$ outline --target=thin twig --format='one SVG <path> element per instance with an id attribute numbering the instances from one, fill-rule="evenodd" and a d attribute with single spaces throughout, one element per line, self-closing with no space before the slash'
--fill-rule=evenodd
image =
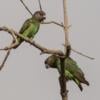
<path id="1" fill-rule="evenodd" d="M 11 50 L 12 49 L 9 49 L 6 54 L 3 61 L 2 60 L 2 64 L 0 65 L 0 69 L 1 71 L 4 66 L 10 54 Z M 12 36 L 13 40 L 12 45 L 14 41 L 15 43 L 17 41 L 16 34 L 15 36 L 14 32 L 12 32 Z M 9 31 L 9 33 L 10 33 L 10 32 Z"/>
<path id="2" fill-rule="evenodd" d="M 4 66 L 6 62 L 8 57 L 10 54 L 11 50 L 9 49 L 6 54 L 6 56 L 5 56 L 3 61 L 1 65 L 0 64 L 0 69 L 1 71 Z"/>
<path id="3" fill-rule="evenodd" d="M 60 25 L 60 23 L 53 21 L 49 21 L 47 22 L 43 22 L 40 24 L 55 24 L 59 26 L 64 28 L 64 26 L 62 22 Z"/>
<path id="4" fill-rule="evenodd" d="M 21 38 L 25 41 L 29 43 L 33 46 L 34 46 L 42 52 L 45 53 L 49 54 L 53 54 L 58 55 L 63 57 L 64 55 L 62 51 L 60 50 L 48 49 L 42 46 L 34 41 L 30 40 L 30 39 L 25 37 L 20 34 L 19 34 L 12 29 L 10 29 L 6 27 L 0 27 L 0 31 L 5 31 L 12 35 L 13 32 L 16 36 L 17 36 Z"/>
<path id="5" fill-rule="evenodd" d="M 54 24 L 63 28 L 65 28 L 65 27 L 62 22 L 60 25 L 60 23 L 53 21 L 49 21 L 47 22 L 43 22 L 40 24 Z M 69 25 L 67 28 L 69 29 L 72 25 Z"/>
<path id="6" fill-rule="evenodd" d="M 87 58 L 91 60 L 94 60 L 95 58 L 88 56 L 80 52 L 75 50 L 76 49 L 71 48 L 72 51 L 78 54 Z"/>
<path id="7" fill-rule="evenodd" d="M 82 56 L 91 60 L 92 60 L 96 59 L 94 58 L 82 53 L 82 52 L 76 50 L 71 47 L 71 51 L 72 51 Z M 64 46 L 65 48 L 65 44 L 61 44 Z"/>
<path id="8" fill-rule="evenodd" d="M 32 13 L 23 1 L 24 0 L 20 0 L 23 5 L 27 11 L 31 14 L 32 17 L 34 15 Z"/>
<path id="9" fill-rule="evenodd" d="M 38 0 L 39 4 L 40 11 L 42 11 L 42 8 L 40 0 Z"/>

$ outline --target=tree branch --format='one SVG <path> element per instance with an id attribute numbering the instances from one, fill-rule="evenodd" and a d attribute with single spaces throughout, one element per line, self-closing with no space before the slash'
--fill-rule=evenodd
<path id="1" fill-rule="evenodd" d="M 94 60 L 95 58 L 88 56 L 80 52 L 75 50 L 76 49 L 71 48 L 72 51 L 78 54 L 87 58 L 91 60 Z"/>
<path id="2" fill-rule="evenodd" d="M 65 28 L 64 30 L 66 30 L 67 33 L 67 30 L 71 27 L 71 25 L 68 26 L 66 27 L 63 25 L 63 23 L 60 24 L 58 22 L 55 22 L 56 21 L 42 22 L 41 24 L 54 24 L 60 26 L 60 27 Z M 85 57 L 91 59 L 91 60 L 94 60 L 94 58 L 93 57 L 90 57 L 78 51 L 77 51 L 76 50 L 71 48 L 72 51 L 80 55 Z M 20 0 L 23 5 L 27 11 L 32 15 L 32 12 L 29 10 L 29 8 L 26 6 L 26 4 L 23 2 L 23 0 Z M 66 24 L 66 23 L 69 24 L 67 23 L 68 22 L 68 17 L 66 18 L 66 15 L 64 15 L 64 21 L 65 23 L 64 24 Z M 66 7 L 65 6 L 63 6 L 64 7 L 64 12 L 66 14 Z M 67 37 L 69 35 L 67 34 L 67 36 L 66 36 L 66 34 L 65 34 L 65 38 L 67 38 L 67 39 L 64 39 L 67 40 L 68 38 Z M 65 43 L 65 48 L 67 46 L 67 42 Z M 69 42 L 68 45 L 70 45 Z M 65 1 L 64 1 L 65 2 Z M 66 48 L 67 49 L 67 48 Z M 65 50 L 66 51 L 66 50 Z M 66 53 L 67 53 L 67 52 Z"/>
<path id="3" fill-rule="evenodd" d="M 53 54 L 60 56 L 62 56 L 63 58 L 64 55 L 62 51 L 60 50 L 58 50 L 48 49 L 42 46 L 34 41 L 31 40 L 25 37 L 20 34 L 19 34 L 12 29 L 10 29 L 6 27 L 0 27 L 0 31 L 5 31 L 9 33 L 11 36 L 13 32 L 16 36 L 21 38 L 25 41 L 29 43 L 33 46 L 40 50 L 42 53 Z M 12 47 L 12 49 L 13 49 L 13 48 Z"/>
<path id="4" fill-rule="evenodd" d="M 68 93 L 67 86 L 66 81 L 67 83 L 65 76 L 65 71 L 64 66 L 65 68 L 64 63 L 64 59 L 66 58 L 60 58 L 61 64 L 61 73 L 59 78 L 60 90 L 61 95 L 62 99 L 63 100 L 68 100 Z"/>
<path id="5" fill-rule="evenodd" d="M 60 25 L 60 23 L 53 21 L 49 21 L 47 22 L 43 22 L 40 24 L 54 24 L 63 28 L 65 28 L 65 27 L 62 22 Z M 69 29 L 71 26 L 70 24 L 67 28 Z"/>
<path id="6" fill-rule="evenodd" d="M 43 22 L 40 24 L 55 24 L 59 26 L 64 28 L 64 26 L 62 22 L 60 25 L 60 23 L 53 21 L 49 21 L 47 22 Z"/>
<path id="7" fill-rule="evenodd" d="M 54 24 L 59 26 L 63 28 L 64 28 L 64 29 L 67 33 L 68 29 L 72 26 L 70 25 L 69 24 L 66 28 L 63 24 L 62 22 L 61 24 L 59 23 L 54 21 L 50 21 L 48 22 L 43 22 L 40 24 Z M 80 55 L 90 59 L 93 60 L 95 59 L 92 57 L 90 57 L 78 51 L 76 51 L 76 50 L 71 48 L 72 51 Z M 23 1 L 24 0 L 20 0 L 23 5 L 28 12 L 32 15 L 32 13 Z M 64 21 L 65 23 L 64 24 L 68 24 L 68 16 L 67 19 L 65 14 L 64 16 Z M 66 7 L 64 6 L 63 5 L 64 9 L 64 13 L 66 14 Z M 66 41 L 68 38 L 67 39 L 68 33 L 66 37 L 66 33 L 65 35 L 66 40 L 65 38 Z M 67 47 L 67 41 L 64 46 Z M 71 45 L 69 43 L 68 41 L 68 45 Z M 65 49 L 66 52 L 67 54 L 67 51 Z M 66 49 L 68 48 L 64 48 Z"/>
<path id="8" fill-rule="evenodd" d="M 12 50 L 8 50 L 5 56 L 3 61 L 0 66 L 0 70 L 2 70 L 3 66 L 4 68 L 5 62 L 6 62 L 9 55 L 10 55 L 10 51 Z"/>
<path id="9" fill-rule="evenodd" d="M 65 57 L 62 51 L 58 50 L 56 50 L 48 49 L 38 44 L 34 41 L 33 42 L 26 38 L 17 33 L 11 29 L 9 29 L 6 27 L 0 27 L 0 31 L 5 31 L 12 35 L 13 39 L 13 41 L 17 41 L 16 36 L 18 36 L 23 39 L 27 42 L 31 44 L 37 48 L 41 51 L 41 54 L 47 53 L 48 54 L 54 54 L 60 56 L 62 58 L 64 58 Z M 1 65 L 0 66 L 0 71 L 2 69 L 10 53 L 11 49 L 10 48 L 7 52 L 7 53 Z M 78 54 L 79 54 L 92 60 L 95 58 L 93 58 L 88 56 L 82 53 L 71 48 L 71 50 Z"/>
<path id="10" fill-rule="evenodd" d="M 23 5 L 27 11 L 31 14 L 32 17 L 34 15 L 32 13 L 23 1 L 24 0 L 20 0 Z"/>
<path id="11" fill-rule="evenodd" d="M 69 40 L 68 27 L 67 29 L 68 25 L 68 20 L 67 11 L 67 7 L 66 3 L 67 5 L 67 0 L 63 0 L 63 6 L 64 18 L 64 23 L 65 29 L 64 27 L 65 39 L 65 46 L 66 48 L 69 44 L 70 46 Z M 66 49 L 65 52 L 67 52 L 67 48 L 64 49 Z"/>
<path id="12" fill-rule="evenodd" d="M 65 70 L 64 66 L 65 68 L 64 63 L 65 58 L 61 58 L 61 74 L 59 80 L 61 91 L 62 100 L 68 100 L 68 93 L 67 90 L 68 92 L 67 87 L 66 81 L 67 83 L 65 76 Z M 68 37 L 69 39 L 68 34 L 68 18 L 67 13 L 66 9 L 67 11 L 66 3 L 67 5 L 67 0 L 63 0 L 63 5 L 64 19 L 64 26 L 65 40 L 65 55 L 69 56 L 68 52 L 69 54 L 71 49 L 69 50 L 70 49 L 66 47 L 71 47 L 69 43 L 69 41 Z"/>
<path id="13" fill-rule="evenodd" d="M 69 46 L 67 46 L 67 50 L 69 54 L 66 54 L 66 57 L 67 55 L 70 55 L 71 51 L 75 52 L 76 53 L 86 58 L 90 59 L 90 60 L 94 60 L 96 58 L 94 58 L 82 53 L 82 52 L 76 50 L 69 45 Z M 62 45 L 65 47 L 65 44 Z M 69 50 L 69 49 L 71 49 Z M 70 50 L 72 50 L 70 51 Z"/>
<path id="14" fill-rule="evenodd" d="M 11 50 L 12 49 L 9 49 L 6 54 L 0 66 L 0 69 L 1 71 L 4 66 L 10 54 Z M 13 42 L 11 43 L 13 44 L 14 41 L 15 43 L 17 40 L 16 36 L 13 31 L 12 34 Z M 10 31 L 9 30 L 9 32 L 10 32 Z"/>

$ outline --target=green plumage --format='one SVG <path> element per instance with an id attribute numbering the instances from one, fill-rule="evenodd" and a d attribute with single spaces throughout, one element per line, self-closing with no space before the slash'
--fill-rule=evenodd
<path id="1" fill-rule="evenodd" d="M 83 89 L 81 85 L 81 83 L 83 83 L 87 85 L 89 85 L 89 82 L 86 80 L 85 79 L 83 71 L 79 68 L 76 62 L 71 58 L 66 58 L 64 62 L 65 70 L 65 74 L 66 80 L 68 78 L 70 80 L 74 80 L 74 81 L 79 87 L 82 92 Z"/>
<path id="2" fill-rule="evenodd" d="M 32 40 L 38 31 L 40 27 L 41 22 L 44 21 L 45 17 L 43 16 L 45 16 L 45 12 L 41 11 L 36 11 L 31 18 L 27 19 L 24 23 L 19 32 L 19 34 L 23 35 L 23 36 Z M 17 40 L 18 44 L 13 48 L 17 48 L 23 41 L 24 40 L 18 37 Z"/>
<path id="3" fill-rule="evenodd" d="M 31 18 L 27 20 L 26 20 L 21 29 L 19 32 L 19 33 L 28 38 L 29 38 L 33 39 L 36 34 L 38 31 L 40 26 L 40 22 L 34 19 L 35 18 Z M 18 41 L 21 42 L 21 39 L 19 37 Z"/>
<path id="4" fill-rule="evenodd" d="M 65 76 L 67 81 L 70 80 L 72 80 L 77 84 L 81 91 L 83 90 L 83 88 L 81 84 L 82 83 L 87 84 L 85 85 L 89 85 L 89 82 L 85 79 L 83 71 L 79 68 L 77 64 L 72 58 L 69 57 L 64 60 L 65 72 Z M 48 68 L 57 68 L 60 74 L 61 72 L 61 63 L 60 58 L 56 57 L 58 56 L 53 55 L 49 57 L 45 60 L 45 64 L 46 64 Z"/>

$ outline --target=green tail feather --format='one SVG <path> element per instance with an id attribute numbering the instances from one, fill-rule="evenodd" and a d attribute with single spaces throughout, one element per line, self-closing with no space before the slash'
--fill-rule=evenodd
<path id="1" fill-rule="evenodd" d="M 81 84 L 78 85 L 78 86 L 81 91 L 83 91 L 83 88 Z"/>
<path id="2" fill-rule="evenodd" d="M 72 80 L 76 83 L 81 91 L 83 90 L 83 88 L 80 81 L 75 78 L 69 71 L 65 70 L 65 76 L 67 80 Z M 67 79 L 67 78 L 68 78 L 69 79 Z"/>
<path id="3" fill-rule="evenodd" d="M 90 85 L 88 81 L 86 80 L 85 79 L 84 84 L 85 84 L 89 86 Z"/>
<path id="4" fill-rule="evenodd" d="M 75 78 L 73 78 L 74 81 L 78 86 L 81 91 L 83 91 L 83 88 L 80 81 Z"/>

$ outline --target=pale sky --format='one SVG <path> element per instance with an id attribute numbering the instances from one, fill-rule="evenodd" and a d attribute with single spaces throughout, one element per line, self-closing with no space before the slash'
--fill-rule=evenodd
<path id="1" fill-rule="evenodd" d="M 24 42 L 20 47 L 15 50 L 12 50 L 11 54 L 8 59 L 3 69 L 0 73 L 0 100 L 34 100 L 32 99 L 40 100 L 38 99 L 45 100 L 61 100 L 60 94 L 60 90 L 58 80 L 59 75 L 58 74 L 57 70 L 51 69 L 49 70 L 45 69 L 44 61 L 48 55 L 44 55 L 40 56 L 40 51 L 32 46 Z M 77 61 L 83 71 L 84 71 L 86 79 L 90 82 L 90 86 L 88 87 L 84 85 L 83 84 L 84 89 L 82 93 L 73 81 L 69 82 L 68 84 L 69 96 L 69 100 L 99 100 L 100 98 L 100 84 L 99 86 L 100 81 L 99 76 L 100 70 L 99 66 L 100 66 L 99 56 L 100 48 L 99 44 L 100 42 L 99 36 L 100 30 L 100 15 L 99 11 L 100 7 L 100 1 L 98 0 L 68 0 L 68 10 L 69 22 L 72 26 L 69 31 L 70 38 L 70 42 L 73 48 L 77 50 L 95 58 L 95 60 L 90 60 L 72 52 L 72 53 L 71 57 L 75 60 Z M 20 0 L 0 0 L 0 26 L 7 26 L 10 28 L 12 28 L 18 32 L 22 25 L 25 20 L 30 17 L 30 14 L 28 13 L 20 2 Z M 58 48 L 63 50 L 63 46 L 62 45 L 64 42 L 64 34 L 63 29 L 58 26 L 57 26 L 53 24 L 49 25 L 41 25 L 41 27 L 39 31 L 34 40 L 48 48 Z M 41 0 L 43 9 L 46 12 L 48 21 L 53 20 L 54 20 L 60 23 L 63 22 L 63 13 L 62 0 Z M 11 40 L 11 37 L 4 32 L 0 32 L 0 48 L 10 44 Z M 38 4 L 37 0 L 24 0 L 25 2 L 33 13 L 37 10 L 38 10 Z M 5 52 L 1 51 L 0 52 L 0 63 L 2 62 Z"/>

